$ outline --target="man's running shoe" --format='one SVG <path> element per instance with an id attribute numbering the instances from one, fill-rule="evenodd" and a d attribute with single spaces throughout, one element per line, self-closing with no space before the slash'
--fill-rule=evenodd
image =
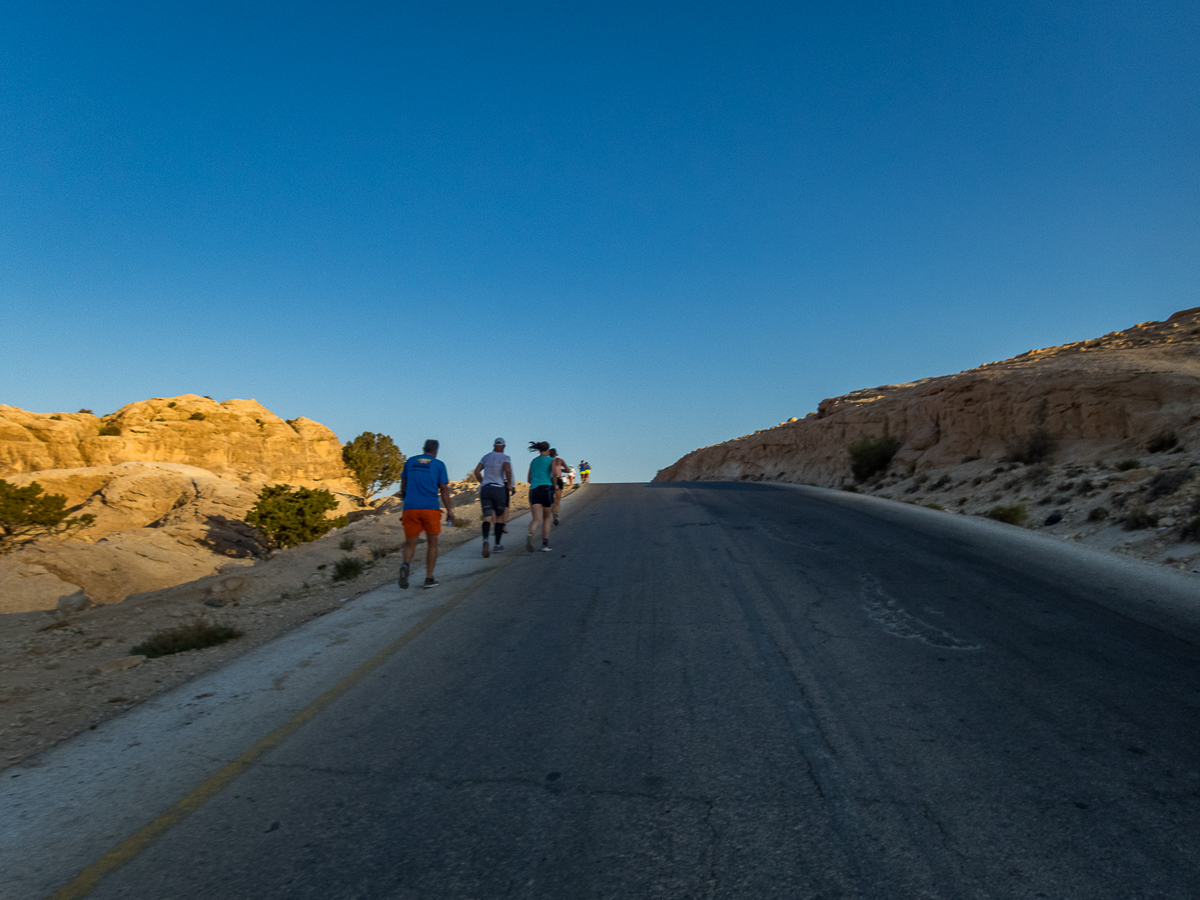
<path id="1" fill-rule="evenodd" d="M 541 548 L 542 552 L 550 552 L 551 548 L 548 543 L 544 543 L 542 547 Z"/>
<path id="2" fill-rule="evenodd" d="M 483 558 L 488 558 L 490 555 L 489 543 L 487 539 L 484 539 L 482 547 L 482 554 Z"/>
<path id="3" fill-rule="evenodd" d="M 437 581 L 434 577 L 430 576 L 425 579 L 424 584 L 424 589 L 429 589 L 434 587 L 439 586 L 440 582 Z"/>
<path id="4" fill-rule="evenodd" d="M 557 513 L 553 514 L 553 525 L 558 527 L 559 523 L 559 517 Z"/>
<path id="5" fill-rule="evenodd" d="M 502 544 L 498 543 L 493 546 L 492 551 L 495 552 L 500 552 L 504 551 L 504 547 Z"/>
<path id="6" fill-rule="evenodd" d="M 399 580 L 399 587 L 406 590 L 409 586 L 409 564 L 405 563 L 400 567 Z"/>
<path id="7" fill-rule="evenodd" d="M 526 546 L 527 552 L 534 553 L 534 540 L 532 535 L 528 535 L 526 541 Z"/>

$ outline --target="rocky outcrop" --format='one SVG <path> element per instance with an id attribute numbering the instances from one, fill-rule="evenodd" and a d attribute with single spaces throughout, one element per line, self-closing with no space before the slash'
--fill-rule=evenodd
<path id="1" fill-rule="evenodd" d="M 690 453 L 657 474 L 655 481 L 706 480 L 773 480 L 841 487 L 851 481 L 847 445 L 862 436 L 892 435 L 902 442 L 893 467 L 913 474 L 950 467 L 969 459 L 1003 459 L 1022 438 L 1041 431 L 1056 443 L 1058 462 L 1096 462 L 1107 457 L 1136 456 L 1153 436 L 1170 432 L 1184 445 L 1200 444 L 1200 308 L 1178 312 L 1164 322 L 1149 322 L 1096 339 L 1030 352 L 953 375 L 859 391 L 822 401 L 815 414 Z"/>
<path id="2" fill-rule="evenodd" d="M 347 491 L 354 490 L 341 459 L 341 445 L 334 433 L 323 425 L 302 417 L 285 422 L 254 400 L 231 399 L 220 403 L 191 393 L 171 398 L 158 398 L 132 403 L 109 415 L 99 417 L 88 413 L 35 413 L 0 404 L 0 477 L 50 470 L 111 466 L 127 462 L 166 462 L 198 467 L 216 476 L 251 483 L 277 482 Z"/>
<path id="3" fill-rule="evenodd" d="M 198 467 L 167 463 L 126 463 L 116 466 L 53 470 L 6 478 L 18 486 L 36 482 L 49 493 L 64 494 L 77 513 L 92 513 L 96 523 L 67 541 L 43 540 L 0 558 L 0 613 L 52 608 L 81 589 L 92 603 L 115 603 L 134 593 L 160 589 L 208 575 L 236 559 L 248 564 L 267 552 L 257 533 L 242 520 L 256 499 L 258 486 L 221 478 Z"/>

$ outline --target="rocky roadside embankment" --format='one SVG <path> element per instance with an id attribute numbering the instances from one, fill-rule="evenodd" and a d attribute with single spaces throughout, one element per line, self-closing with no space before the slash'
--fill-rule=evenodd
<path id="1" fill-rule="evenodd" d="M 358 511 L 352 523 L 308 544 L 275 553 L 251 567 L 236 567 L 163 590 L 137 594 L 115 604 L 8 614 L 0 622 L 0 768 L 15 764 L 44 748 L 65 739 L 163 691 L 226 662 L 395 578 L 403 539 L 398 501 L 389 497 L 374 509 Z M 243 630 L 243 636 L 219 646 L 151 659 L 130 655 L 130 649 L 154 633 L 199 618 Z M 464 526 L 443 531 L 440 545 L 443 552 L 479 537 L 476 486 L 460 481 L 451 485 L 454 507 L 459 510 Z M 338 561 L 349 556 L 363 561 L 364 572 L 350 581 L 337 581 L 333 573 Z M 518 490 L 511 512 L 515 516 L 528 509 L 527 490 Z M 418 570 L 424 557 L 424 543 L 416 559 Z M 522 544 L 519 536 L 510 542 L 514 551 Z"/>
<path id="2" fill-rule="evenodd" d="M 777 481 L 849 489 L 961 513 L 1007 518 L 1060 538 L 1189 569 L 1200 559 L 1200 397 L 1200 308 L 1094 339 L 1035 351 L 952 375 L 861 391 L 822 401 L 816 412 L 730 441 L 693 451 L 657 474 L 655 481 L 712 480 Z M 852 477 L 849 445 L 863 437 L 895 437 L 900 446 L 887 469 L 860 483 Z"/>

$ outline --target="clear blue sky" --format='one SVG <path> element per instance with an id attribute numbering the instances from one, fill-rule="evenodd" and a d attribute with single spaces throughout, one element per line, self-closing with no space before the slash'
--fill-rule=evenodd
<path id="1" fill-rule="evenodd" d="M 316 418 L 347 440 L 365 429 L 390 434 L 411 454 L 427 436 L 439 437 L 453 477 L 464 474 L 501 434 L 523 463 L 526 440 L 549 439 L 572 461 L 590 458 L 598 480 L 645 480 L 687 451 L 807 413 L 827 395 L 955 371 L 1041 346 L 1090 337 L 1200 304 L 1200 5 L 1193 0 L 966 3 L 549 3 L 45 2 L 7 5 L 0 34 L 0 401 L 38 411 L 113 410 L 132 400 L 183 393 L 256 398 L 281 416 Z"/>

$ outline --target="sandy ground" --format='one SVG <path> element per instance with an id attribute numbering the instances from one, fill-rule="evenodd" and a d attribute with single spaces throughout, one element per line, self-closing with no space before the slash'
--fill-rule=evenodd
<path id="1" fill-rule="evenodd" d="M 335 531 L 314 542 L 280 552 L 254 567 L 243 567 L 164 590 L 132 596 L 123 602 L 70 614 L 50 610 L 0 616 L 0 768 L 8 767 L 181 683 L 221 665 L 396 578 L 404 538 L 399 513 L 373 516 Z M 238 627 L 244 635 L 220 646 L 150 659 L 130 655 L 131 648 L 156 632 L 198 618 Z M 463 527 L 443 530 L 439 548 L 449 550 L 470 540 L 480 540 L 480 516 L 473 488 L 459 484 L 454 489 L 455 510 L 470 521 Z M 337 561 L 350 555 L 364 560 L 365 572 L 353 581 L 336 582 L 331 573 Z M 424 580 L 424 540 L 414 561 L 414 589 Z M 515 517 L 528 510 L 527 490 L 518 490 L 510 514 Z M 515 551 L 523 545 L 525 524 L 506 545 Z"/>

